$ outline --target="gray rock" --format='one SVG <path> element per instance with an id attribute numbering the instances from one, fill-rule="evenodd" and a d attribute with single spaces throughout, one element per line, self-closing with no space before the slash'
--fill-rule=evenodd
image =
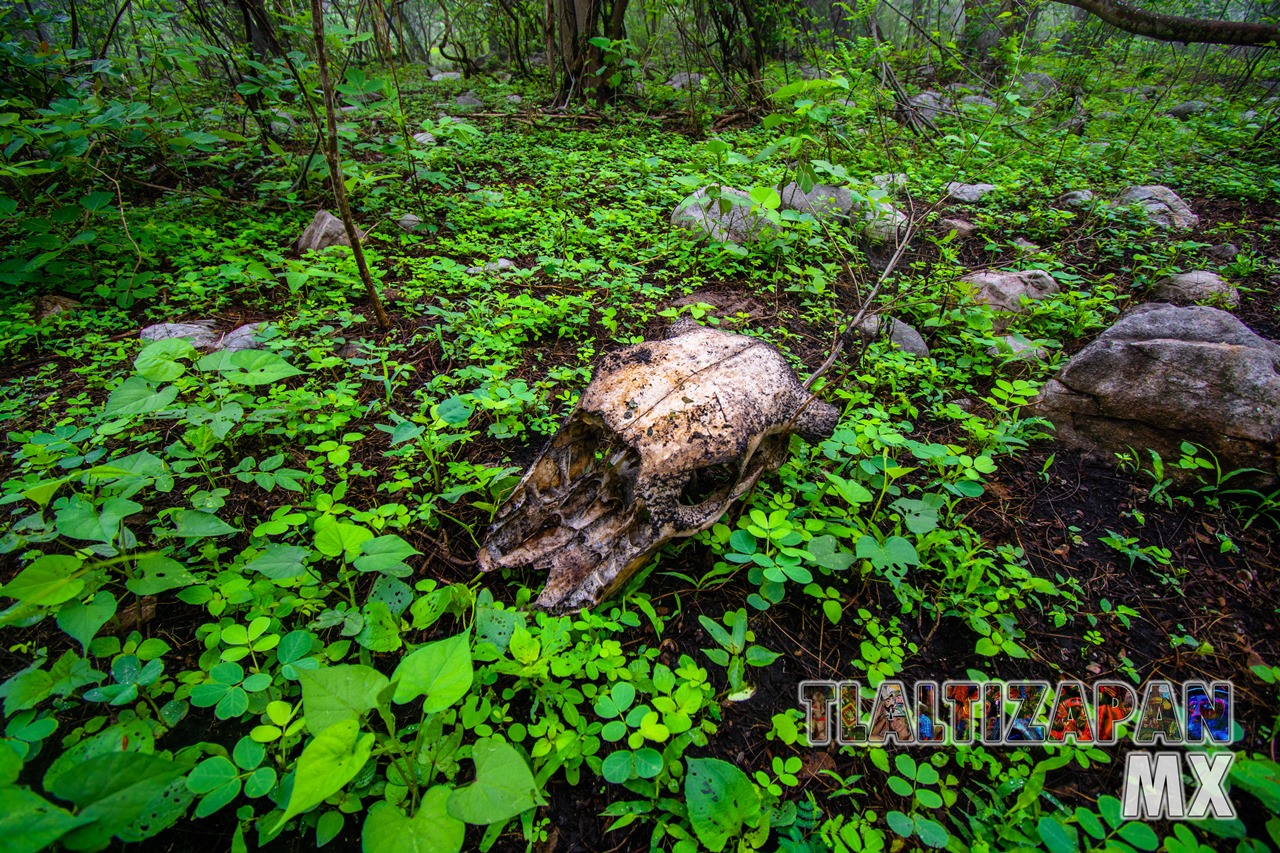
<path id="1" fill-rule="evenodd" d="M 1167 115 L 1177 118 L 1186 118 L 1192 115 L 1198 114 L 1207 110 L 1209 106 L 1205 101 L 1193 100 L 1178 104 L 1172 107 L 1167 111 Z"/>
<path id="2" fill-rule="evenodd" d="M 1149 185 L 1127 187 L 1116 199 L 1115 204 L 1120 205 L 1140 204 L 1151 222 L 1159 227 L 1168 230 L 1189 230 L 1197 227 L 1199 219 L 1186 203 L 1173 191 L 1164 185 Z"/>
<path id="3" fill-rule="evenodd" d="M 850 189 L 819 184 L 815 184 L 808 193 L 804 192 L 798 182 L 793 181 L 785 186 L 780 193 L 783 207 L 812 215 L 816 218 L 826 220 L 849 217 L 853 211 L 854 205 Z"/>
<path id="4" fill-rule="evenodd" d="M 1240 299 L 1238 290 L 1214 272 L 1200 270 L 1168 276 L 1158 281 L 1152 287 L 1151 296 L 1158 301 L 1184 305 L 1205 301 L 1232 308 L 1238 307 Z"/>
<path id="5" fill-rule="evenodd" d="M 414 214 L 410 213 L 402 216 L 397 220 L 397 225 L 404 231 L 408 233 L 413 233 L 421 226 L 422 222 L 421 218 Z"/>
<path id="6" fill-rule="evenodd" d="M 1090 190 L 1081 190 L 1069 191 L 1060 196 L 1058 200 L 1059 205 L 1067 207 L 1077 207 L 1082 208 L 1091 206 L 1095 200 L 1095 194 Z"/>
<path id="7" fill-rule="evenodd" d="M 984 108 L 994 110 L 998 109 L 997 103 L 988 97 L 975 95 L 967 95 L 960 99 L 960 104 L 977 108 Z"/>
<path id="8" fill-rule="evenodd" d="M 1129 448 L 1153 448 L 1167 460 L 1177 460 L 1183 440 L 1206 447 L 1216 455 L 1223 472 L 1244 468 L 1260 468 L 1274 482 L 1280 450 L 1280 346 L 1259 336 L 1229 313 L 1204 306 L 1182 307 L 1152 303 L 1135 307 L 1065 365 L 1032 404 L 1030 413 L 1051 419 L 1060 443 L 1108 458 Z"/>
<path id="9" fill-rule="evenodd" d="M 249 323 L 236 328 L 222 337 L 215 348 L 233 352 L 237 351 L 262 348 L 262 343 L 254 338 L 259 332 L 262 323 Z"/>
<path id="10" fill-rule="evenodd" d="M 1023 238 L 1019 237 L 1013 240 L 1012 244 L 1017 252 L 1021 255 L 1033 254 L 1040 251 L 1041 247 Z"/>
<path id="11" fill-rule="evenodd" d="M 455 103 L 459 108 L 470 109 L 483 108 L 486 104 L 471 93 L 466 93 L 455 98 Z"/>
<path id="12" fill-rule="evenodd" d="M 348 114 L 359 112 L 363 107 L 356 105 L 347 105 L 339 108 L 337 112 Z"/>
<path id="13" fill-rule="evenodd" d="M 995 326 L 998 331 L 1007 326 L 1012 315 L 1025 313 L 1023 298 L 1033 301 L 1038 301 L 1059 292 L 1058 284 L 1048 273 L 1041 270 L 1022 271 L 988 271 L 973 273 L 960 279 L 976 303 L 988 305 L 996 311 Z"/>
<path id="14" fill-rule="evenodd" d="M 731 187 L 719 186 L 720 198 L 714 198 L 708 193 L 709 187 L 702 188 L 684 199 L 677 207 L 670 218 L 672 226 L 686 229 L 723 242 L 746 243 L 768 238 L 774 232 L 773 226 L 762 216 L 752 211 L 753 203 L 745 192 Z"/>
<path id="15" fill-rule="evenodd" d="M 939 228 L 944 234 L 952 232 L 956 233 L 957 238 L 962 240 L 971 237 L 976 233 L 977 229 L 975 225 L 967 220 L 956 218 L 945 218 L 940 220 L 938 224 Z"/>
<path id="16" fill-rule="evenodd" d="M 871 177 L 871 183 L 880 189 L 888 191 L 903 190 L 907 188 L 909 180 L 908 175 L 901 173 L 886 173 Z"/>
<path id="17" fill-rule="evenodd" d="M 269 110 L 274 117 L 270 123 L 270 127 L 271 133 L 277 136 L 287 136 L 293 133 L 297 126 L 296 120 L 291 114 L 280 108 Z"/>
<path id="18" fill-rule="evenodd" d="M 996 338 L 996 344 L 987 349 L 987 354 L 994 357 L 1004 355 L 1011 359 L 1021 361 L 1046 361 L 1049 357 L 1049 351 L 1044 347 L 1038 346 L 1021 335 L 1009 335 Z"/>
<path id="19" fill-rule="evenodd" d="M 792 182 L 783 188 L 780 194 L 785 208 L 807 213 L 822 221 L 848 220 L 855 212 L 859 212 L 866 235 L 875 242 L 883 242 L 895 239 L 906 223 L 907 217 L 892 205 L 884 201 L 863 205 L 855 202 L 849 189 L 825 185 L 815 185 L 806 194 L 797 182 Z"/>
<path id="20" fill-rule="evenodd" d="M 1140 98 L 1144 100 L 1159 94 L 1159 88 L 1155 86 L 1132 86 L 1120 88 L 1116 91 L 1126 95 Z"/>
<path id="21" fill-rule="evenodd" d="M 547 67 L 548 63 L 547 62 L 546 53 L 540 52 L 531 55 L 528 60 L 528 64 L 532 67 Z"/>
<path id="22" fill-rule="evenodd" d="M 1019 76 L 1016 81 L 1018 87 L 1028 94 L 1034 97 L 1042 97 L 1051 93 L 1059 87 L 1057 81 L 1049 75 L 1041 72 L 1028 72 Z"/>
<path id="23" fill-rule="evenodd" d="M 323 249 L 333 246 L 350 246 L 350 242 L 342 221 L 327 211 L 322 210 L 317 212 L 297 242 L 298 253 Z M 357 229 L 358 239 L 364 240 L 365 233 Z"/>
<path id="24" fill-rule="evenodd" d="M 512 93 L 514 94 L 508 94 L 505 98 L 506 102 L 510 104 L 517 105 L 521 104 L 523 99 L 521 95 Z"/>
<path id="25" fill-rule="evenodd" d="M 1258 111 L 1252 109 L 1244 111 L 1239 118 L 1243 122 L 1250 122 L 1256 119 L 1258 115 Z"/>
<path id="26" fill-rule="evenodd" d="M 947 185 L 946 190 L 952 200 L 962 203 L 977 203 L 987 194 L 996 190 L 994 185 L 983 183 L 969 184 L 958 182 L 952 182 Z"/>
<path id="27" fill-rule="evenodd" d="M 472 266 L 467 269 L 468 275 L 478 275 L 487 272 L 499 272 L 515 268 L 515 262 L 505 257 L 498 259 L 494 262 L 486 264 L 482 266 Z"/>
<path id="28" fill-rule="evenodd" d="M 190 323 L 160 323 L 143 328 L 140 332 L 140 338 L 147 342 L 176 338 L 185 338 L 190 340 L 197 349 L 212 351 L 218 347 L 220 336 L 214 331 L 212 321 L 204 320 Z"/>
<path id="29" fill-rule="evenodd" d="M 462 74 L 458 72 L 449 71 L 447 72 L 442 72 L 432 75 L 431 80 L 433 82 L 453 81 L 462 79 Z"/>
<path id="30" fill-rule="evenodd" d="M 416 134 L 412 137 L 414 142 L 425 147 L 429 146 L 433 146 L 437 144 L 437 139 L 433 134 L 424 131 Z"/>
<path id="31" fill-rule="evenodd" d="M 887 316 L 870 315 L 863 318 L 858 327 L 859 335 L 868 341 L 885 335 L 894 347 L 910 354 L 927 359 L 930 354 L 928 347 L 923 338 L 915 328 L 900 320 Z"/>
<path id="32" fill-rule="evenodd" d="M 927 120 L 933 120 L 941 113 L 947 109 L 947 103 L 941 95 L 932 91 L 925 91 L 910 98 L 909 103 L 920 116 Z"/>
<path id="33" fill-rule="evenodd" d="M 678 72 L 671 77 L 666 83 L 667 86 L 677 90 L 683 90 L 699 87 L 705 78 L 703 74 L 696 72 Z"/>
<path id="34" fill-rule="evenodd" d="M 1204 254 L 1208 257 L 1216 261 L 1223 263 L 1229 263 L 1235 260 L 1240 251 L 1239 247 L 1232 243 L 1222 243 L 1210 247 L 1204 250 Z"/>

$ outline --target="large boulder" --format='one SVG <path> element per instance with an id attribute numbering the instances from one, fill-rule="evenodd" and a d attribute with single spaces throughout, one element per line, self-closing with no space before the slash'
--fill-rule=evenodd
<path id="1" fill-rule="evenodd" d="M 1240 300 L 1239 291 L 1215 273 L 1203 270 L 1199 270 L 1168 276 L 1158 281 L 1152 286 L 1151 296 L 1158 301 L 1179 304 L 1189 304 L 1199 302 L 1210 302 L 1231 308 L 1238 307 Z"/>
<path id="2" fill-rule="evenodd" d="M 671 77 L 666 83 L 667 86 L 677 90 L 682 90 L 695 88 L 699 87 L 704 78 L 703 74 L 696 72 L 678 72 Z"/>
<path id="3" fill-rule="evenodd" d="M 1151 222 L 1161 228 L 1168 230 L 1190 230 L 1198 225 L 1199 219 L 1185 202 L 1171 189 L 1163 185 L 1129 186 L 1117 198 L 1114 204 L 1123 205 L 1139 204 L 1143 208 Z"/>
<path id="4" fill-rule="evenodd" d="M 873 204 L 862 204 L 854 201 L 850 189 L 819 184 L 813 186 L 809 192 L 804 192 L 798 183 L 794 181 L 784 186 L 780 194 L 783 208 L 809 213 L 819 220 L 849 220 L 854 213 L 859 213 L 867 237 L 876 243 L 895 240 L 907 222 L 907 217 L 893 205 L 883 200 Z"/>
<path id="5" fill-rule="evenodd" d="M 1092 206 L 1095 200 L 1095 195 L 1090 189 L 1069 191 L 1060 196 L 1057 203 L 1062 206 L 1082 208 Z"/>
<path id="6" fill-rule="evenodd" d="M 221 350 L 232 352 L 249 349 L 260 349 L 263 345 L 255 338 L 261 329 L 262 323 L 251 323 L 240 326 L 224 334 L 216 331 L 212 320 L 200 320 L 187 323 L 160 323 L 147 326 L 140 331 L 139 336 L 142 340 L 150 342 L 176 338 L 186 338 L 197 349 L 210 352 Z"/>
<path id="7" fill-rule="evenodd" d="M 925 91 L 909 98 L 909 104 L 924 120 L 933 120 L 941 113 L 948 109 L 948 105 L 945 99 L 938 93 L 931 91 Z"/>
<path id="8" fill-rule="evenodd" d="M 1203 113 L 1209 108 L 1209 104 L 1203 101 L 1197 100 L 1192 100 L 1175 105 L 1168 110 L 1167 114 L 1172 117 L 1184 119 L 1196 114 Z"/>
<path id="9" fill-rule="evenodd" d="M 455 98 L 455 104 L 459 107 L 465 109 L 476 109 L 485 107 L 485 103 L 470 92 L 460 95 Z"/>
<path id="10" fill-rule="evenodd" d="M 1024 299 L 1038 301 L 1059 292 L 1057 282 L 1047 272 L 1040 270 L 1021 271 L 985 271 L 970 274 L 960 279 L 975 302 L 992 307 L 996 311 L 995 328 L 1002 331 L 1008 324 L 1011 315 L 1025 313 Z"/>
<path id="11" fill-rule="evenodd" d="M 986 183 L 979 183 L 971 184 L 959 182 L 950 182 L 946 189 L 951 200 L 962 203 L 977 203 L 986 195 L 996 190 L 994 185 Z"/>
<path id="12" fill-rule="evenodd" d="M 437 82 L 454 81 L 462 79 L 462 74 L 458 72 L 450 71 L 440 72 L 432 75 L 431 80 L 433 82 Z"/>
<path id="13" fill-rule="evenodd" d="M 1183 440 L 1206 447 L 1216 455 L 1224 473 L 1241 468 L 1258 468 L 1273 482 L 1278 472 L 1277 455 L 1280 451 L 1280 346 L 1259 336 L 1228 312 L 1204 306 L 1181 307 L 1151 302 L 1133 309 L 1072 359 L 1045 387 L 1029 409 L 1053 422 L 1060 442 L 1108 458 L 1132 448 L 1154 448 L 1165 460 L 1177 459 Z"/>
<path id="14" fill-rule="evenodd" d="M 319 210 L 315 215 L 297 242 L 297 248 L 300 253 L 324 249 L 333 246 L 350 246 L 351 244 L 342 221 L 327 211 Z M 365 234 L 357 230 L 358 239 L 363 240 Z"/>
<path id="15" fill-rule="evenodd" d="M 864 339 L 869 341 L 884 336 L 896 348 L 913 355 L 926 358 L 930 355 L 929 348 L 918 330 L 905 322 L 889 316 L 870 315 L 863 318 L 858 327 L 858 333 Z"/>
<path id="16" fill-rule="evenodd" d="M 718 197 L 713 197 L 710 187 L 704 187 L 684 199 L 676 208 L 671 217 L 671 224 L 723 242 L 745 243 L 766 239 L 775 230 L 765 217 L 752 210 L 754 204 L 745 191 L 725 186 L 718 186 Z"/>

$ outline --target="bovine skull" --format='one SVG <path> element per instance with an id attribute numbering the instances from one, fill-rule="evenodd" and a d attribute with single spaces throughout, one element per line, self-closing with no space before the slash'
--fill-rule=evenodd
<path id="1" fill-rule="evenodd" d="M 754 338 L 712 330 L 685 320 L 673 326 L 666 340 L 639 344 L 605 356 L 567 423 L 541 452 L 499 511 L 478 558 L 483 569 L 526 567 L 550 572 L 547 585 L 534 606 L 560 613 L 595 604 L 617 591 L 667 541 L 706 530 L 767 471 L 775 470 L 784 460 L 791 431 L 812 442 L 831 436 L 838 418 L 837 409 L 810 396 L 775 347 Z"/>

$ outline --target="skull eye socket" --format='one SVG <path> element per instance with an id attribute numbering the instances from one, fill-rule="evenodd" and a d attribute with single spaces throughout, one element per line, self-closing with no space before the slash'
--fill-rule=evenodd
<path id="1" fill-rule="evenodd" d="M 695 469 L 687 480 L 680 496 L 680 504 L 696 507 L 713 499 L 719 501 L 725 500 L 738 480 L 739 471 L 736 465 L 731 463 L 717 463 Z"/>

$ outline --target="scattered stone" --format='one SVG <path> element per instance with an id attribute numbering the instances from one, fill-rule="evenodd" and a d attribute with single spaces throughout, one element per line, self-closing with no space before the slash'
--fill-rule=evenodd
<path id="1" fill-rule="evenodd" d="M 337 112 L 348 114 L 360 111 L 361 107 L 357 105 L 347 105 L 339 108 Z"/>
<path id="2" fill-rule="evenodd" d="M 1049 357 L 1049 352 L 1047 348 L 1036 345 L 1023 336 L 1015 334 L 996 338 L 996 344 L 988 348 L 987 354 L 994 357 L 1004 355 L 1014 360 L 1027 361 L 1046 361 Z"/>
<path id="3" fill-rule="evenodd" d="M 785 186 L 780 193 L 783 207 L 789 209 L 810 214 L 819 219 L 848 218 L 853 210 L 854 204 L 850 190 L 846 188 L 815 184 L 808 193 L 804 192 L 798 182 L 793 181 Z"/>
<path id="4" fill-rule="evenodd" d="M 1203 252 L 1206 256 L 1216 261 L 1223 263 L 1229 263 L 1235 260 L 1240 251 L 1239 247 L 1232 243 L 1222 243 L 1210 247 Z"/>
<path id="5" fill-rule="evenodd" d="M 1023 238 L 1020 237 L 1013 240 L 1012 244 L 1020 255 L 1024 255 L 1033 254 L 1039 251 L 1041 247 Z"/>
<path id="6" fill-rule="evenodd" d="M 279 136 L 288 136 L 295 130 L 297 123 L 293 116 L 281 108 L 275 108 L 270 111 L 275 118 L 270 122 L 269 128 L 272 134 Z"/>
<path id="7" fill-rule="evenodd" d="M 1189 230 L 1197 227 L 1199 219 L 1186 203 L 1171 189 L 1163 185 L 1129 186 L 1118 196 L 1115 203 L 1119 205 L 1138 204 L 1142 206 L 1151 222 L 1161 228 L 1168 230 Z"/>
<path id="8" fill-rule="evenodd" d="M 1159 94 L 1159 88 L 1155 86 L 1131 86 L 1118 89 L 1117 91 L 1123 94 L 1140 98 L 1144 100 Z"/>
<path id="9" fill-rule="evenodd" d="M 861 210 L 861 217 L 867 236 L 876 243 L 896 239 L 908 218 L 892 205 L 884 202 L 864 206 L 854 203 L 850 189 L 825 185 L 815 185 L 806 194 L 797 182 L 791 182 L 781 191 L 782 204 L 785 208 L 811 214 L 817 219 L 827 221 L 849 219 L 855 211 Z"/>
<path id="10" fill-rule="evenodd" d="M 1019 76 L 1016 81 L 1019 87 L 1032 96 L 1038 96 L 1042 97 L 1051 93 L 1059 87 L 1057 81 L 1049 75 L 1042 72 L 1028 72 Z"/>
<path id="11" fill-rule="evenodd" d="M 428 146 L 433 146 L 437 144 L 437 138 L 432 134 L 426 131 L 415 134 L 413 137 L 414 142 L 425 147 Z"/>
<path id="12" fill-rule="evenodd" d="M 195 348 L 211 352 L 221 350 L 226 350 L 232 352 L 250 349 L 260 349 L 263 345 L 254 338 L 261 327 L 260 323 L 245 324 L 223 335 L 215 332 L 212 320 L 201 320 L 188 323 L 161 323 L 148 326 L 140 331 L 140 339 L 149 342 L 168 339 L 183 338 L 190 340 Z"/>
<path id="13" fill-rule="evenodd" d="M 262 344 L 255 339 L 262 324 L 258 323 L 249 323 L 241 326 L 222 336 L 215 348 L 232 352 L 253 349 L 262 349 Z"/>
<path id="14" fill-rule="evenodd" d="M 1238 307 L 1240 299 L 1238 290 L 1214 272 L 1200 270 L 1168 276 L 1156 282 L 1151 289 L 1151 296 L 1158 301 L 1182 305 L 1200 302 L 1209 302 L 1233 308 Z"/>
<path id="15" fill-rule="evenodd" d="M 449 71 L 447 72 L 442 72 L 432 75 L 431 80 L 433 82 L 455 81 L 463 78 L 460 72 Z"/>
<path id="16" fill-rule="evenodd" d="M 967 95 L 960 99 L 960 104 L 980 108 L 986 108 L 994 111 L 998 109 L 997 103 L 988 97 L 976 95 Z"/>
<path id="17" fill-rule="evenodd" d="M 482 108 L 486 105 L 479 99 L 469 92 L 455 97 L 455 103 L 459 108 L 468 109 Z"/>
<path id="18" fill-rule="evenodd" d="M 671 225 L 709 236 L 718 241 L 739 243 L 752 242 L 767 237 L 774 231 L 768 220 L 751 210 L 753 203 L 744 191 L 730 187 L 719 186 L 719 198 L 714 198 L 708 193 L 709 187 L 702 188 L 684 199 L 676 208 L 671 217 Z"/>
<path id="19" fill-rule="evenodd" d="M 996 186 L 986 183 L 969 184 L 958 182 L 952 182 L 947 185 L 947 192 L 952 200 L 962 203 L 977 203 L 987 194 L 996 190 Z"/>
<path id="20" fill-rule="evenodd" d="M 869 315 L 859 323 L 858 332 L 865 340 L 872 340 L 886 335 L 893 346 L 907 353 L 920 357 L 927 358 L 930 354 L 927 344 L 916 329 L 903 321 L 887 316 Z"/>
<path id="21" fill-rule="evenodd" d="M 667 86 L 677 90 L 683 90 L 693 88 L 697 88 L 705 78 L 703 74 L 696 72 L 678 72 L 671 77 L 666 83 Z"/>
<path id="22" fill-rule="evenodd" d="M 546 67 L 548 63 L 547 62 L 546 53 L 540 52 L 531 55 L 528 60 L 528 64 L 532 67 Z"/>
<path id="23" fill-rule="evenodd" d="M 474 266 L 467 268 L 466 272 L 470 275 L 478 275 L 487 272 L 499 272 L 515 268 L 516 264 L 510 259 L 504 257 L 482 266 Z"/>
<path id="24" fill-rule="evenodd" d="M 972 85 L 962 82 L 953 82 L 942 87 L 953 94 L 972 94 L 981 90 Z"/>
<path id="25" fill-rule="evenodd" d="M 1251 109 L 1241 113 L 1240 120 L 1243 122 L 1250 122 L 1257 118 L 1258 114 L 1256 110 Z"/>
<path id="26" fill-rule="evenodd" d="M 932 91 L 925 91 L 910 98 L 909 103 L 914 110 L 924 119 L 933 120 L 942 112 L 946 110 L 947 106 L 945 101 L 941 95 Z"/>
<path id="27" fill-rule="evenodd" d="M 81 307 L 81 303 L 68 297 L 55 294 L 49 294 L 36 297 L 33 304 L 36 322 L 42 322 L 61 313 L 73 311 Z"/>
<path id="28" fill-rule="evenodd" d="M 1069 191 L 1060 196 L 1057 203 L 1062 206 L 1084 208 L 1092 205 L 1095 199 L 1095 194 L 1090 190 L 1081 190 Z"/>
<path id="29" fill-rule="evenodd" d="M 299 239 L 297 245 L 299 253 L 324 249 L 333 246 L 351 246 L 347 233 L 341 220 L 327 211 L 319 210 L 316 214 Z M 358 239 L 364 240 L 365 233 L 357 229 Z"/>
<path id="30" fill-rule="evenodd" d="M 512 93 L 514 94 L 508 94 L 505 99 L 507 103 L 515 105 L 521 104 L 523 99 L 521 95 Z"/>
<path id="31" fill-rule="evenodd" d="M 888 191 L 903 190 L 907 188 L 909 180 L 907 175 L 903 173 L 886 173 L 871 177 L 871 183 L 880 189 Z"/>
<path id="32" fill-rule="evenodd" d="M 968 288 L 975 302 L 992 307 L 998 313 L 994 324 L 998 332 L 1009 324 L 1009 316 L 1024 313 L 1023 297 L 1034 302 L 1060 292 L 1057 283 L 1048 273 L 1041 270 L 1021 271 L 988 271 L 973 273 L 961 278 L 960 282 Z"/>
<path id="33" fill-rule="evenodd" d="M 408 233 L 412 233 L 418 229 L 422 224 L 421 218 L 414 214 L 409 213 L 400 217 L 397 221 L 397 225 L 404 231 Z"/>
<path id="34" fill-rule="evenodd" d="M 1280 346 L 1259 336 L 1228 312 L 1205 306 L 1180 307 L 1152 302 L 1133 309 L 1064 366 L 1033 403 L 1031 412 L 1054 422 L 1058 441 L 1109 459 L 1130 448 L 1153 448 L 1167 460 L 1178 458 L 1183 440 L 1204 446 L 1216 455 L 1223 471 L 1257 467 L 1274 482 L 1280 445 Z"/>
<path id="35" fill-rule="evenodd" d="M 977 229 L 975 225 L 968 220 L 956 218 L 946 218 L 939 221 L 938 225 L 943 234 L 955 232 L 958 239 L 967 239 L 976 234 Z"/>
<path id="36" fill-rule="evenodd" d="M 1186 118 L 1204 112 L 1210 107 L 1205 101 L 1193 100 L 1175 105 L 1167 111 L 1167 115 L 1177 118 Z"/>
<path id="37" fill-rule="evenodd" d="M 868 206 L 861 212 L 866 236 L 873 242 L 890 242 L 898 239 L 908 222 L 908 217 L 894 206 L 885 202 Z"/>

